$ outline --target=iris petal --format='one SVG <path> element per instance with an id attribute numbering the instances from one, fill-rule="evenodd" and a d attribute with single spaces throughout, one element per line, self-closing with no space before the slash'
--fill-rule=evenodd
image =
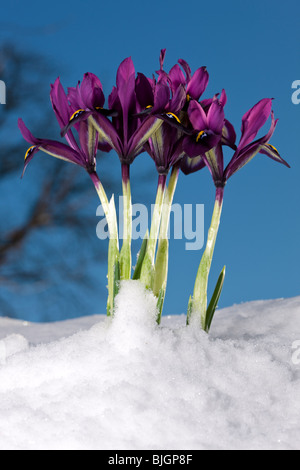
<path id="1" fill-rule="evenodd" d="M 290 166 L 280 155 L 278 151 L 275 147 L 270 144 L 264 144 L 260 150 L 259 152 L 262 154 L 266 155 L 272 159 L 278 162 L 283 164 L 289 168 L 290 168 Z"/>
<path id="2" fill-rule="evenodd" d="M 128 148 L 126 153 L 131 161 L 143 150 L 144 145 L 154 132 L 156 132 L 162 124 L 162 120 L 153 116 L 148 116 L 143 122 L 136 131 L 131 138 L 128 144 Z"/>
<path id="3" fill-rule="evenodd" d="M 253 140 L 256 136 L 258 132 L 261 128 L 266 122 L 271 113 L 272 101 L 271 99 L 262 99 L 249 110 L 245 114 L 242 119 L 242 129 L 241 127 L 242 136 L 238 148 L 243 148 Z"/>
<path id="4" fill-rule="evenodd" d="M 180 165 L 182 172 L 186 175 L 191 174 L 198 171 L 202 169 L 206 166 L 204 161 L 202 157 L 200 156 L 192 158 L 186 156 L 182 158 Z"/>
<path id="5" fill-rule="evenodd" d="M 99 79 L 95 74 L 91 73 L 85 73 L 82 83 L 80 87 L 80 92 L 82 99 L 83 103 L 85 104 L 85 108 L 93 109 L 97 107 L 103 107 L 105 99 L 103 92 L 102 85 Z"/>
<path id="6" fill-rule="evenodd" d="M 81 122 L 82 121 L 87 119 L 91 114 L 91 112 L 86 111 L 83 109 L 77 109 L 72 115 L 68 123 L 61 131 L 61 136 L 64 137 L 65 137 L 70 130 L 72 126 Z"/>
<path id="7" fill-rule="evenodd" d="M 236 133 L 234 128 L 232 124 L 226 119 L 224 119 L 224 126 L 222 130 L 222 144 L 230 147 L 235 150 L 236 150 L 236 144 L 235 146 L 236 138 Z"/>
<path id="8" fill-rule="evenodd" d="M 209 78 L 208 71 L 207 73 L 206 67 L 202 67 L 198 69 L 197 69 L 190 80 L 187 87 L 187 92 L 191 97 L 197 101 L 199 100 L 201 96 L 204 92 L 208 84 Z"/>
<path id="9" fill-rule="evenodd" d="M 198 102 L 193 100 L 190 104 L 188 109 L 188 113 L 190 121 L 194 129 L 198 131 L 203 130 L 207 128 L 207 117 L 202 107 Z"/>
<path id="10" fill-rule="evenodd" d="M 99 141 L 102 143 L 108 143 L 119 155 L 123 152 L 123 147 L 117 132 L 112 124 L 105 116 L 93 114 L 89 118 L 90 121 L 96 129 L 99 134 Z"/>
<path id="11" fill-rule="evenodd" d="M 123 124 L 124 140 L 127 141 L 129 132 L 128 125 L 128 118 L 130 113 L 134 114 L 136 112 L 135 103 L 135 71 L 133 62 L 131 58 L 129 57 L 122 62 L 118 68 L 116 81 L 118 97 L 122 108 L 123 116 Z"/>

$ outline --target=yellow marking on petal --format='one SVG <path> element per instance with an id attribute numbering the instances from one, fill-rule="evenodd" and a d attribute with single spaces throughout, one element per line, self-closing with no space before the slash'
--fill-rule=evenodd
<path id="1" fill-rule="evenodd" d="M 96 111 L 97 110 L 103 109 L 103 107 L 95 107 Z"/>
<path id="2" fill-rule="evenodd" d="M 277 149 L 272 145 L 270 144 L 267 145 L 272 148 L 276 153 L 279 153 Z"/>
<path id="3" fill-rule="evenodd" d="M 25 155 L 25 156 L 24 160 L 26 161 L 26 160 L 32 152 L 34 148 L 35 150 L 36 146 L 34 145 L 35 146 L 31 146 L 27 151 Z"/>
<path id="4" fill-rule="evenodd" d="M 191 97 L 188 93 L 186 96 L 186 100 L 189 102 L 191 99 Z"/>
<path id="5" fill-rule="evenodd" d="M 76 115 L 80 113 L 86 111 L 83 109 L 78 109 L 78 110 L 74 112 L 72 116 L 70 117 L 69 122 L 71 121 L 76 117 L 77 117 Z"/>
<path id="6" fill-rule="evenodd" d="M 152 108 L 153 106 L 152 105 L 148 105 L 147 107 L 146 105 L 146 109 Z"/>
<path id="7" fill-rule="evenodd" d="M 181 124 L 181 122 L 179 118 L 173 113 L 170 112 L 165 115 L 172 118 L 175 118 L 178 123 Z"/>
<path id="8" fill-rule="evenodd" d="M 205 134 L 205 132 L 204 131 L 200 131 L 197 136 L 196 138 L 196 142 L 198 142 L 203 134 Z"/>

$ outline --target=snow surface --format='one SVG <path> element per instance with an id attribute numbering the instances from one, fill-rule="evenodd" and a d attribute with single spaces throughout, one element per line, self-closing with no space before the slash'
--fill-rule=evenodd
<path id="1" fill-rule="evenodd" d="M 0 450 L 91 450 L 95 449 L 122 450 L 265 449 L 300 449 L 300 366 L 295 346 L 300 350 L 300 297 L 283 300 L 251 302 L 217 311 L 210 336 L 194 327 L 185 328 L 185 315 L 164 317 L 160 328 L 155 324 L 155 298 L 136 281 L 124 282 L 117 298 L 116 312 L 113 321 L 101 315 L 48 324 L 34 324 L 0 317 Z"/>

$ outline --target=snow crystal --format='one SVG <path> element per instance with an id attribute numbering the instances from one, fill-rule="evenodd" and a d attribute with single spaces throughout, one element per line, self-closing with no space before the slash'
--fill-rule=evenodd
<path id="1" fill-rule="evenodd" d="M 294 341 L 300 340 L 300 298 L 282 300 L 253 302 L 217 311 L 210 336 L 194 327 L 185 328 L 185 315 L 164 317 L 161 327 L 156 324 L 156 299 L 137 282 L 123 282 L 117 298 L 114 319 L 96 316 L 50 325 L 33 325 L 0 318 L 0 424 L 0 449 L 18 450 L 23 449 L 169 449 L 299 449 L 300 435 L 299 413 L 300 409 L 300 366 L 292 362 Z"/>

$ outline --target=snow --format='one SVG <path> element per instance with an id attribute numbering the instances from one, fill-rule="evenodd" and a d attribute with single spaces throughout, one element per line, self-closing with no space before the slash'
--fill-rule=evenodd
<path id="1" fill-rule="evenodd" d="M 300 297 L 277 300 L 250 302 L 217 311 L 210 336 L 195 327 L 185 327 L 185 315 L 164 316 L 160 327 L 155 324 L 155 300 L 150 292 L 146 292 L 139 282 L 129 281 L 123 283 L 117 299 L 115 316 L 112 321 L 101 314 L 57 323 L 35 324 L 0 317 L 0 450 L 111 450 L 115 449 L 130 450 L 245 449 L 292 450 L 300 448 L 300 365 L 296 355 L 295 344 L 300 350 Z"/>

